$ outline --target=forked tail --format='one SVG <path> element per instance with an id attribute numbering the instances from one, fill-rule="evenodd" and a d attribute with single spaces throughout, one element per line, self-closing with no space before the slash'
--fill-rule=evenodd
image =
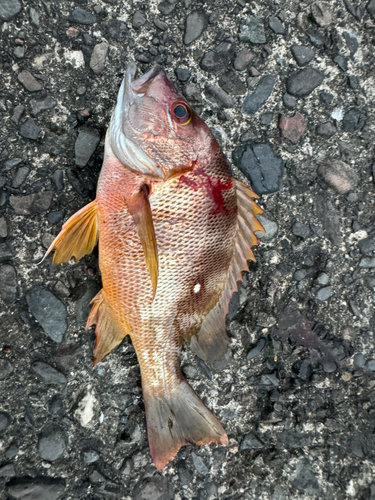
<path id="1" fill-rule="evenodd" d="M 194 443 L 201 445 L 214 442 L 226 445 L 228 441 L 228 437 L 222 426 L 214 416 L 205 406 L 185 380 L 181 380 L 180 383 L 167 392 L 159 393 L 153 390 L 152 386 L 143 387 L 143 393 L 145 402 L 149 445 L 152 458 L 157 469 L 161 470 L 175 455 L 181 447 L 187 443 Z"/>

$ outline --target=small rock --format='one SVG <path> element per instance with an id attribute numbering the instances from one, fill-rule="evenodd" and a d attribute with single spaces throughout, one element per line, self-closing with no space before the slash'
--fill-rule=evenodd
<path id="1" fill-rule="evenodd" d="M 91 386 L 88 387 L 82 398 L 80 400 L 77 408 L 74 414 L 77 419 L 78 419 L 83 427 L 91 427 L 95 412 L 95 407 L 97 403 L 97 399 L 93 390 Z"/>
<path id="2" fill-rule="evenodd" d="M 59 500 L 62 496 L 65 490 L 66 484 L 64 479 L 58 478 L 52 478 L 40 476 L 33 477 L 27 476 L 12 479 L 11 481 L 7 483 L 7 490 L 12 499 L 13 498 L 19 500 Z"/>
<path id="3" fill-rule="evenodd" d="M 208 19 L 206 13 L 202 10 L 195 10 L 188 15 L 186 19 L 184 39 L 184 44 L 188 45 L 201 36 L 203 32 L 207 29 L 208 23 Z"/>
<path id="4" fill-rule="evenodd" d="M 9 21 L 19 13 L 21 9 L 21 3 L 17 0 L 1 0 L 0 3 L 0 19 L 3 21 Z"/>
<path id="5" fill-rule="evenodd" d="M 310 360 L 304 360 L 301 365 L 299 371 L 298 376 L 303 380 L 308 380 L 311 376 L 312 372 L 312 368 Z"/>
<path id="6" fill-rule="evenodd" d="M 63 171 L 58 169 L 58 170 L 55 171 L 52 176 L 52 181 L 54 184 L 57 191 L 62 191 L 64 188 L 64 182 Z"/>
<path id="7" fill-rule="evenodd" d="M 298 221 L 294 223 L 292 227 L 292 233 L 296 236 L 301 237 L 299 238 L 305 239 L 307 238 L 310 232 L 309 226 Z"/>
<path id="8" fill-rule="evenodd" d="M 246 86 L 233 70 L 228 70 L 220 77 L 219 81 L 219 85 L 223 90 L 229 94 L 237 96 L 242 95 L 246 93 Z"/>
<path id="9" fill-rule="evenodd" d="M 320 493 L 320 489 L 319 484 L 311 468 L 311 465 L 307 459 L 303 458 L 298 462 L 294 473 L 289 478 L 294 488 L 300 491 L 303 491 L 311 495 L 311 494 L 316 495 Z"/>
<path id="10" fill-rule="evenodd" d="M 94 72 L 96 74 L 100 74 L 104 70 L 106 58 L 109 46 L 105 41 L 96 45 L 95 46 L 91 55 L 90 62 L 90 67 Z"/>
<path id="11" fill-rule="evenodd" d="M 306 277 L 307 273 L 307 271 L 303 269 L 299 270 L 297 270 L 293 275 L 293 279 L 296 281 L 301 281 Z"/>
<path id="12" fill-rule="evenodd" d="M 155 18 L 153 22 L 158 29 L 162 31 L 166 31 L 168 28 L 168 24 L 161 20 L 157 18 Z"/>
<path id="13" fill-rule="evenodd" d="M 224 90 L 217 86 L 212 84 L 207 84 L 205 92 L 208 99 L 220 106 L 226 108 L 230 108 L 235 106 L 236 102 L 234 98 L 226 93 Z"/>
<path id="14" fill-rule="evenodd" d="M 341 55 L 337 55 L 333 60 L 339 67 L 342 71 L 347 71 L 348 69 L 348 62 L 347 58 Z"/>
<path id="15" fill-rule="evenodd" d="M 134 29 L 140 29 L 147 21 L 147 17 L 144 11 L 139 10 L 134 13 L 132 21 L 132 25 Z"/>
<path id="16" fill-rule="evenodd" d="M 255 144 L 252 149 L 249 145 L 245 148 L 241 147 L 243 152 L 238 159 L 236 155 L 237 147 L 233 153 L 233 158 L 236 165 L 250 181 L 253 188 L 257 194 L 263 194 L 277 192 L 280 188 L 282 176 L 282 171 L 283 163 L 282 159 L 276 156 L 273 151 L 270 144 Z"/>
<path id="17" fill-rule="evenodd" d="M 369 360 L 367 364 L 367 368 L 371 371 L 375 372 L 375 359 L 371 359 L 373 360 Z"/>
<path id="18" fill-rule="evenodd" d="M 266 40 L 264 27 L 263 20 L 256 16 L 249 16 L 244 22 L 244 23 L 241 27 L 239 35 L 239 40 L 242 42 L 249 42 L 255 44 L 262 44 L 266 43 Z"/>
<path id="19" fill-rule="evenodd" d="M 6 303 L 10 304 L 15 300 L 17 293 L 17 276 L 16 271 L 13 266 L 9 265 L 2 265 L 0 268 L 0 296 Z M 1 365 L 2 361 L 0 359 L 0 381 L 1 379 Z"/>
<path id="20" fill-rule="evenodd" d="M 257 217 L 259 221 L 263 226 L 266 232 L 256 231 L 255 234 L 260 241 L 265 242 L 272 241 L 272 240 L 276 235 L 278 231 L 278 224 L 274 221 L 268 218 L 263 214 L 258 214 Z"/>
<path id="21" fill-rule="evenodd" d="M 0 432 L 2 432 L 7 429 L 11 422 L 11 418 L 10 418 L 9 414 L 3 411 L 0 411 Z"/>
<path id="22" fill-rule="evenodd" d="M 7 243 L 0 243 L 0 262 L 4 262 L 10 259 L 12 259 L 13 255 L 13 253 Z"/>
<path id="23" fill-rule="evenodd" d="M 191 454 L 193 461 L 194 465 L 199 474 L 205 475 L 209 474 L 209 470 L 208 468 L 200 456 L 196 455 L 194 452 Z"/>
<path id="24" fill-rule="evenodd" d="M 365 255 L 371 255 L 375 249 L 373 241 L 369 238 L 365 238 L 361 240 L 359 240 L 358 245 L 359 248 L 361 253 Z"/>
<path id="25" fill-rule="evenodd" d="M 333 295 L 333 291 L 331 287 L 329 286 L 322 288 L 318 291 L 316 295 L 317 299 L 321 301 L 325 301 Z"/>
<path id="26" fill-rule="evenodd" d="M 0 217 L 0 236 L 1 238 L 5 238 L 7 236 L 8 232 L 7 223 L 5 217 Z M 1 277 L 1 272 L 0 275 Z"/>
<path id="27" fill-rule="evenodd" d="M 32 7 L 30 7 L 30 19 L 32 23 L 33 24 L 38 27 L 40 24 L 40 15 L 38 11 Z"/>
<path id="28" fill-rule="evenodd" d="M 200 64 L 203 70 L 215 73 L 223 70 L 228 67 L 232 60 L 234 59 L 235 53 L 234 45 L 230 42 L 221 42 L 215 49 L 204 54 Z"/>
<path id="29" fill-rule="evenodd" d="M 317 171 L 331 187 L 340 193 L 344 194 L 356 187 L 359 181 L 359 177 L 355 169 L 351 166 L 340 160 L 329 160 L 319 166 Z"/>
<path id="30" fill-rule="evenodd" d="M 356 32 L 344 32 L 343 35 L 350 52 L 351 59 L 353 59 L 353 58 L 359 47 L 358 36 Z"/>
<path id="31" fill-rule="evenodd" d="M 7 458 L 10 460 L 17 456 L 18 452 L 19 454 L 19 449 L 17 445 L 14 443 L 12 443 L 5 453 L 6 458 Z"/>
<path id="32" fill-rule="evenodd" d="M 247 359 L 250 360 L 254 358 L 260 354 L 263 350 L 265 346 L 266 342 L 265 338 L 260 338 L 256 345 L 251 349 L 247 355 Z"/>
<path id="33" fill-rule="evenodd" d="M 13 123 L 18 124 L 20 119 L 22 116 L 24 112 L 25 108 L 23 105 L 18 105 L 14 107 L 13 114 L 11 118 L 11 119 Z"/>
<path id="34" fill-rule="evenodd" d="M 335 135 L 337 131 L 335 126 L 330 122 L 325 122 L 318 125 L 317 125 L 316 129 L 316 133 L 321 136 L 327 139 L 328 139 L 334 135 Z"/>
<path id="35" fill-rule="evenodd" d="M 33 371 L 38 375 L 43 382 L 47 384 L 58 385 L 63 385 L 67 383 L 66 377 L 59 371 L 48 364 L 43 362 L 38 361 L 33 363 L 32 366 Z"/>
<path id="36" fill-rule="evenodd" d="M 22 59 L 24 57 L 25 53 L 25 47 L 23 46 L 16 46 L 14 49 L 13 53 L 16 58 Z"/>
<path id="37" fill-rule="evenodd" d="M 7 464 L 0 467 L 0 477 L 9 477 L 9 478 L 17 476 L 16 475 L 16 473 L 14 464 Z"/>
<path id="38" fill-rule="evenodd" d="M 375 258 L 374 258 L 364 257 L 366 258 L 362 258 L 359 264 L 359 267 L 362 268 L 366 268 L 368 269 L 375 268 Z"/>
<path id="39" fill-rule="evenodd" d="M 242 71 L 246 69 L 250 61 L 254 58 L 254 54 L 248 49 L 247 48 L 243 48 L 237 55 L 235 60 L 234 62 L 234 66 L 235 70 L 240 71 Z"/>
<path id="40" fill-rule="evenodd" d="M 35 77 L 29 72 L 25 70 L 25 71 L 20 72 L 18 75 L 18 79 L 23 86 L 30 92 L 35 92 L 41 90 L 43 87 L 39 81 L 35 79 Z"/>
<path id="41" fill-rule="evenodd" d="M 275 77 L 272 75 L 267 75 L 262 77 L 255 91 L 247 96 L 243 104 L 243 109 L 246 113 L 253 114 L 264 104 L 272 92 L 275 82 Z"/>
<path id="42" fill-rule="evenodd" d="M 40 193 L 23 196 L 22 195 L 18 196 L 11 195 L 9 199 L 10 204 L 14 210 L 17 215 L 27 215 L 31 213 L 42 213 L 49 209 L 52 201 L 53 192 L 49 191 L 41 191 Z"/>
<path id="43" fill-rule="evenodd" d="M 277 34 L 281 34 L 281 35 L 285 33 L 285 29 L 283 25 L 279 19 L 275 16 L 270 16 L 269 21 L 269 27 Z"/>
<path id="44" fill-rule="evenodd" d="M 175 71 L 175 74 L 178 80 L 182 82 L 185 82 L 189 80 L 191 76 L 191 72 L 188 70 L 184 68 L 177 68 L 173 71 Z"/>
<path id="45" fill-rule="evenodd" d="M 252 432 L 248 434 L 244 437 L 244 438 L 240 445 L 240 451 L 246 450 L 249 449 L 260 449 L 264 448 L 264 443 L 255 435 L 256 434 Z"/>
<path id="46" fill-rule="evenodd" d="M 343 118 L 342 125 L 344 131 L 350 132 L 354 132 L 363 128 L 366 122 L 367 118 L 366 113 L 362 111 L 357 108 L 350 108 L 345 114 Z"/>
<path id="47" fill-rule="evenodd" d="M 319 285 L 323 286 L 328 284 L 329 280 L 329 276 L 325 273 L 320 273 L 317 278 L 316 281 Z"/>
<path id="48" fill-rule="evenodd" d="M 50 292 L 40 287 L 35 287 L 25 296 L 30 309 L 30 311 L 40 324 L 47 335 L 55 342 L 60 343 L 67 328 L 66 318 L 67 314 L 65 306 Z"/>
<path id="49" fill-rule="evenodd" d="M 261 115 L 260 122 L 263 125 L 270 125 L 273 119 L 273 113 L 271 112 L 266 112 Z"/>
<path id="50" fill-rule="evenodd" d="M 7 359 L 1 359 L 0 357 L 0 380 L 3 380 L 7 378 L 13 370 L 14 369 L 12 363 Z M 5 267 L 7 266 L 2 266 L 1 270 Z"/>
<path id="51" fill-rule="evenodd" d="M 72 23 L 73 22 L 86 25 L 91 25 L 95 23 L 96 22 L 96 18 L 94 15 L 87 11 L 83 9 L 79 8 L 75 8 L 70 15 L 70 19 Z"/>
<path id="52" fill-rule="evenodd" d="M 289 140 L 295 144 L 297 143 L 304 133 L 306 129 L 307 125 L 307 120 L 305 116 L 297 112 L 296 112 L 294 116 L 290 117 L 283 115 L 280 116 L 279 127 L 281 131 L 281 135 Z"/>
<path id="53" fill-rule="evenodd" d="M 283 96 L 283 103 L 285 107 L 289 109 L 293 109 L 296 107 L 297 103 L 296 99 L 292 96 L 287 93 L 286 92 Z"/>
<path id="54" fill-rule="evenodd" d="M 189 379 L 199 379 L 200 377 L 199 373 L 193 365 L 187 364 L 189 365 L 185 365 L 182 367 L 182 371 L 186 378 Z"/>
<path id="55" fill-rule="evenodd" d="M 299 97 L 304 97 L 308 95 L 317 87 L 323 82 L 324 76 L 322 73 L 315 69 L 310 67 L 307 67 L 297 72 L 292 74 L 287 78 L 286 85 L 288 93 L 294 96 Z"/>
<path id="56" fill-rule="evenodd" d="M 332 21 L 332 15 L 329 4 L 326 2 L 317 2 L 311 5 L 311 11 L 313 19 L 319 26 L 324 27 L 329 26 Z"/>
<path id="57" fill-rule="evenodd" d="M 64 410 L 64 403 L 60 395 L 56 394 L 57 395 L 53 396 L 49 404 L 49 412 L 50 412 L 52 416 L 56 417 L 60 415 L 61 415 Z"/>
<path id="58" fill-rule="evenodd" d="M 354 366 L 357 368 L 363 368 L 365 365 L 366 360 L 365 359 L 364 355 L 360 353 L 356 353 L 353 358 Z"/>
<path id="59" fill-rule="evenodd" d="M 10 170 L 15 167 L 18 166 L 23 163 L 24 160 L 21 158 L 14 158 L 10 160 L 7 160 L 4 164 L 4 170 L 6 171 Z"/>
<path id="60" fill-rule="evenodd" d="M 99 458 L 99 454 L 94 450 L 89 450 L 83 453 L 85 454 L 83 456 L 85 464 L 86 463 L 92 463 L 96 462 Z"/>
<path id="61" fill-rule="evenodd" d="M 52 462 L 56 460 L 61 456 L 62 456 L 66 448 L 66 439 L 61 430 L 55 429 L 49 430 L 39 438 L 38 445 L 38 452 L 42 459 Z"/>
<path id="62" fill-rule="evenodd" d="M 12 183 L 12 187 L 17 188 L 18 188 L 23 184 L 27 177 L 29 173 L 29 168 L 27 167 L 20 167 L 17 171 Z"/>
<path id="63" fill-rule="evenodd" d="M 261 384 L 268 386 L 272 385 L 277 386 L 279 385 L 279 380 L 275 374 L 276 373 L 271 373 L 273 374 L 265 374 L 261 375 Z"/>
<path id="64" fill-rule="evenodd" d="M 31 113 L 34 117 L 42 111 L 53 108 L 57 103 L 55 99 L 51 96 L 47 96 L 45 99 L 38 101 L 34 99 L 30 101 Z"/>
<path id="65" fill-rule="evenodd" d="M 35 122 L 32 118 L 28 118 L 25 122 L 25 123 L 21 125 L 20 130 L 20 135 L 26 139 L 37 140 L 42 130 Z"/>
<path id="66" fill-rule="evenodd" d="M 307 65 L 314 57 L 314 52 L 312 48 L 311 47 L 294 44 L 291 48 L 291 51 L 298 65 L 298 66 L 303 67 Z"/>
<path id="67" fill-rule="evenodd" d="M 321 364 L 325 373 L 332 373 L 336 371 L 337 367 L 336 363 L 335 362 L 332 358 L 328 357 L 322 357 L 320 361 Z"/>
<path id="68" fill-rule="evenodd" d="M 81 126 L 78 131 L 78 136 L 76 140 L 75 147 L 75 161 L 76 165 L 82 167 L 86 165 L 94 152 L 100 141 L 100 135 L 98 130 L 92 127 Z"/>

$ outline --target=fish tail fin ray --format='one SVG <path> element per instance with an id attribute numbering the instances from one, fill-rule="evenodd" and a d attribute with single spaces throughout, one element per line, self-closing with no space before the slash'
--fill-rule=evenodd
<path id="1" fill-rule="evenodd" d="M 130 327 L 123 326 L 119 324 L 111 308 L 107 303 L 101 290 L 94 298 L 91 302 L 92 306 L 87 322 L 86 329 L 88 329 L 95 324 L 96 326 L 96 337 L 94 351 L 94 366 L 119 345 L 123 339 L 130 331 Z"/>
<path id="2" fill-rule="evenodd" d="M 166 393 L 157 393 L 152 390 L 152 386 L 143 387 L 143 393 L 145 402 L 149 445 L 152 458 L 157 469 L 161 470 L 176 454 L 181 447 L 188 443 L 202 445 L 214 442 L 226 445 L 228 441 L 227 435 L 219 422 L 205 406 L 185 380 L 181 380 L 179 384 Z"/>
<path id="3" fill-rule="evenodd" d="M 238 227 L 234 245 L 234 249 L 228 272 L 228 281 L 218 301 L 205 318 L 198 333 L 190 338 L 190 346 L 193 352 L 206 362 L 213 363 L 222 357 L 226 351 L 229 343 L 229 339 L 226 333 L 226 324 L 225 320 L 228 310 L 230 300 L 233 294 L 237 289 L 237 282 L 242 280 L 242 271 L 248 270 L 248 265 L 247 261 L 256 261 L 251 247 L 260 244 L 254 231 L 264 231 L 263 226 L 255 216 L 264 212 L 252 199 L 259 197 L 240 181 L 236 180 L 237 203 L 238 215 Z"/>
<path id="4" fill-rule="evenodd" d="M 97 242 L 98 236 L 98 224 L 97 205 L 95 199 L 76 213 L 64 224 L 61 231 L 49 247 L 43 259 L 54 249 L 53 264 L 58 264 L 68 262 L 73 258 L 78 262 L 83 256 L 92 252 Z"/>

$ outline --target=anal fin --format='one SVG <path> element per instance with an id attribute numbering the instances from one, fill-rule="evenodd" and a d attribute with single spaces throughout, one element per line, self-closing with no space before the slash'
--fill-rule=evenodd
<path id="1" fill-rule="evenodd" d="M 255 216 L 264 212 L 252 199 L 259 197 L 254 193 L 244 184 L 236 179 L 236 184 L 238 217 L 237 232 L 234 243 L 233 255 L 229 266 L 227 283 L 218 301 L 205 318 L 197 335 L 192 336 L 190 340 L 190 346 L 194 353 L 207 362 L 212 364 L 222 357 L 226 351 L 229 341 L 226 331 L 226 324 L 225 320 L 228 310 L 230 300 L 233 294 L 237 289 L 237 281 L 242 281 L 242 271 L 248 270 L 248 265 L 247 260 L 256 261 L 251 247 L 260 244 L 254 231 L 264 231 L 264 228 Z"/>
<path id="2" fill-rule="evenodd" d="M 97 242 L 98 236 L 98 224 L 97 205 L 95 199 L 76 213 L 64 224 L 61 231 L 52 243 L 45 254 L 44 259 L 52 250 L 56 250 L 53 257 L 53 264 L 58 264 L 68 262 L 73 258 L 78 262 L 83 256 L 92 252 Z"/>
<path id="3" fill-rule="evenodd" d="M 111 308 L 107 303 L 101 290 L 94 298 L 91 302 L 92 306 L 86 325 L 86 329 L 90 328 L 91 326 L 96 325 L 96 336 L 94 352 L 94 366 L 119 345 L 123 339 L 131 330 L 130 325 L 120 325 L 115 316 Z"/>

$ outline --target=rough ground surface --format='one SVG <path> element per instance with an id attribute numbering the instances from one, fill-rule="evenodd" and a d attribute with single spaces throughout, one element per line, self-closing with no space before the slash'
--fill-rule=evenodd
<path id="1" fill-rule="evenodd" d="M 119 1 L 0 0 L 0 109 L 1 113 L 0 172 L 0 407 L 0 495 L 2 499 L 131 499 L 141 500 L 196 499 L 375 499 L 375 328 L 374 177 L 375 1 L 331 0 L 327 3 L 290 0 L 236 1 L 210 0 Z M 191 385 L 221 420 L 230 437 L 230 447 L 185 447 L 161 474 L 150 463 L 137 358 L 128 339 L 96 368 L 92 368 L 93 332 L 83 328 L 91 299 L 101 286 L 96 253 L 74 264 L 52 267 L 50 258 L 36 266 L 63 221 L 93 198 L 103 156 L 103 140 L 126 63 L 136 59 L 142 73 L 157 61 L 165 67 L 192 104 L 212 128 L 241 179 L 251 181 L 265 210 L 268 233 L 256 253 L 256 260 L 232 302 L 227 326 L 233 342 L 223 360 L 209 368 L 186 351 L 181 361 Z"/>

